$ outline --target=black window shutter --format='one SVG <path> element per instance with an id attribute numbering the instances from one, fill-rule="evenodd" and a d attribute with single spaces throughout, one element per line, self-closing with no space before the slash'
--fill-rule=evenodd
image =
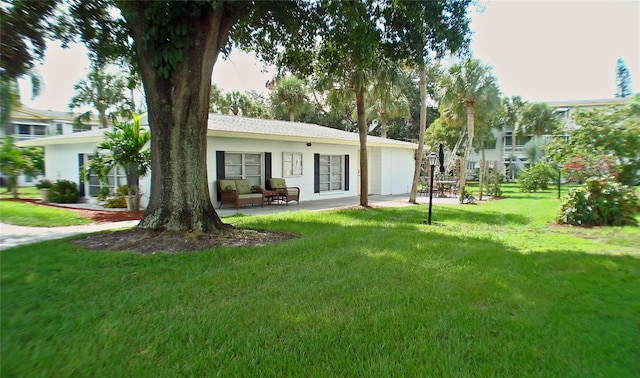
<path id="1" fill-rule="evenodd" d="M 224 163 L 225 155 L 224 151 L 216 151 L 216 176 L 217 180 L 225 179 L 225 165 Z M 217 201 L 221 201 L 221 195 L 218 189 L 217 190 L 218 186 L 216 182 L 216 184 Z"/>
<path id="2" fill-rule="evenodd" d="M 269 151 L 264 153 L 265 159 L 265 170 L 264 168 L 265 174 L 265 188 L 270 189 L 269 181 L 272 177 L 272 155 Z"/>
<path id="3" fill-rule="evenodd" d="M 79 196 L 84 198 L 85 194 L 85 182 L 82 177 L 83 168 L 84 164 L 84 154 L 78 154 L 78 158 L 79 176 Z"/>
<path id="4" fill-rule="evenodd" d="M 320 193 L 320 155 L 318 154 L 314 154 L 314 193 Z"/>
<path id="5" fill-rule="evenodd" d="M 349 155 L 345 155 L 344 158 L 344 185 L 345 191 L 348 191 L 349 189 Z"/>

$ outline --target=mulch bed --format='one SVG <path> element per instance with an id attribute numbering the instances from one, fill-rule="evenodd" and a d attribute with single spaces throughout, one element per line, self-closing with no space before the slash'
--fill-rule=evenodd
<path id="1" fill-rule="evenodd" d="M 144 211 L 134 212 L 119 210 L 100 210 L 80 209 L 69 206 L 66 206 L 62 204 L 55 204 L 45 203 L 38 199 L 24 199 L 21 198 L 17 199 L 5 199 L 8 200 L 32 203 L 38 205 L 59 208 L 76 212 L 81 217 L 97 222 L 113 222 L 135 220 L 140 220 L 144 214 Z"/>
<path id="2" fill-rule="evenodd" d="M 73 243 L 79 245 L 88 250 L 105 251 L 129 251 L 144 254 L 167 253 L 177 253 L 212 249 L 225 247 L 261 246 L 297 238 L 297 234 L 245 229 L 231 229 L 204 233 L 194 232 L 175 232 L 146 230 L 135 228 L 130 229 L 89 234 L 85 237 L 70 241 Z M 61 208 L 75 212 L 80 216 L 98 222 L 112 222 L 134 220 L 140 220 L 145 212 L 115 211 L 80 209 L 62 205 L 44 203 L 37 199 L 5 199 L 30 203 L 42 206 Z"/>

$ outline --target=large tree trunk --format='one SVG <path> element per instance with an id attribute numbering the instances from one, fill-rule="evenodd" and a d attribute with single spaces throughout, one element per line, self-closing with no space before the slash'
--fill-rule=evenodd
<path id="1" fill-rule="evenodd" d="M 461 163 L 460 186 L 460 194 L 464 193 L 465 188 L 466 184 L 466 174 L 469 158 L 472 148 L 473 144 L 474 132 L 474 107 L 473 103 L 466 102 L 467 128 L 467 136 L 468 134 L 467 143 L 463 159 Z"/>
<path id="2" fill-rule="evenodd" d="M 150 201 L 145 214 L 139 224 L 138 228 L 177 231 L 197 230 L 205 232 L 226 227 L 215 211 L 210 198 L 206 159 L 207 137 L 208 104 L 213 66 L 227 39 L 229 30 L 237 18 L 225 11 L 225 5 L 203 9 L 199 14 L 188 20 L 191 45 L 183 51 L 183 59 L 169 70 L 168 77 L 163 77 L 157 68 L 152 65 L 152 53 L 145 49 L 146 44 L 142 34 L 147 26 L 144 16 L 144 2 L 130 5 L 137 8 L 132 12 L 128 12 L 128 23 L 137 46 L 138 60 L 146 96 L 151 137 L 151 190 Z"/>
<path id="3" fill-rule="evenodd" d="M 426 73 L 425 75 L 426 68 L 424 64 L 421 64 L 419 68 L 419 79 L 420 101 L 420 118 L 419 131 L 418 146 L 414 166 L 414 173 L 410 195 L 409 202 L 416 203 L 417 191 L 418 184 L 421 171 L 421 168 L 424 155 L 424 141 L 426 129 L 426 116 L 427 112 L 426 105 L 426 96 L 427 92 L 426 87 Z M 430 167 L 428 166 L 426 171 L 430 171 Z"/>
<path id="4" fill-rule="evenodd" d="M 366 123 L 364 99 L 365 91 L 365 85 L 359 82 L 356 86 L 356 105 L 358 129 L 360 145 L 360 205 L 364 207 L 368 207 L 368 166 L 367 143 L 367 134 L 368 128 Z"/>

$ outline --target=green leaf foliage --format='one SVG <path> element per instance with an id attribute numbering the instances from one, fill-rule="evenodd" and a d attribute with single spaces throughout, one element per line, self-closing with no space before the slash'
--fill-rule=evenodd
<path id="1" fill-rule="evenodd" d="M 548 162 L 539 162 L 530 167 L 524 169 L 518 177 L 518 183 L 522 192 L 536 192 L 539 190 L 544 190 L 548 189 L 549 183 L 553 181 L 557 176 L 557 172 Z"/>
<path id="2" fill-rule="evenodd" d="M 616 173 L 620 182 L 627 185 L 635 185 L 638 181 L 638 172 L 640 168 L 640 95 L 636 95 L 624 106 L 604 108 L 597 108 L 579 111 L 576 115 L 575 122 L 580 127 L 569 133 L 568 140 L 557 139 L 545 150 L 552 160 L 569 164 L 576 163 L 576 159 L 581 159 L 589 161 L 597 160 L 601 157 L 607 157 L 607 164 L 612 172 Z"/>
<path id="3" fill-rule="evenodd" d="M 587 180 L 584 186 L 571 190 L 562 205 L 561 212 L 557 219 L 557 223 L 583 226 L 613 226 L 638 225 L 634 214 L 640 210 L 640 203 L 633 189 L 616 181 L 612 176 L 608 177 L 592 177 Z"/>
<path id="4" fill-rule="evenodd" d="M 49 195 L 49 201 L 55 203 L 78 203 L 79 194 L 78 185 L 74 182 L 67 180 L 57 180 L 52 186 Z"/>

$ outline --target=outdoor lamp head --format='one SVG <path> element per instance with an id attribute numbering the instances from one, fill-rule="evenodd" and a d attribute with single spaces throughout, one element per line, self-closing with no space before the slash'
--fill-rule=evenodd
<path id="1" fill-rule="evenodd" d="M 433 167 L 434 166 L 437 164 L 438 156 L 434 153 L 430 153 L 428 156 L 429 165 Z"/>

